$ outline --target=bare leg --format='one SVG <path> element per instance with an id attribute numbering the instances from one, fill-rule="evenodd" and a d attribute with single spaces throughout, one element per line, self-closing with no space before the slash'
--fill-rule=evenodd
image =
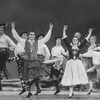
<path id="1" fill-rule="evenodd" d="M 93 87 L 93 83 L 90 79 L 89 84 L 89 89 L 87 95 L 90 95 L 92 91 Z"/>

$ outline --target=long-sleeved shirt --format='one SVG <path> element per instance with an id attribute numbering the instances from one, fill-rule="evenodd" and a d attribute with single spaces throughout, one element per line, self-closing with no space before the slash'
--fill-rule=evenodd
<path id="1" fill-rule="evenodd" d="M 44 44 L 38 48 L 37 54 L 42 54 L 45 58 L 44 59 L 45 61 L 50 59 L 50 53 L 49 49 L 46 44 Z"/>
<path id="2" fill-rule="evenodd" d="M 92 51 L 92 50 L 87 52 L 83 54 L 82 53 L 83 57 L 92 57 L 93 63 L 95 65 L 96 65 L 100 64 L 100 52 L 94 51 Z"/>
<path id="3" fill-rule="evenodd" d="M 0 48 L 9 48 L 12 52 L 16 47 L 16 45 L 7 35 L 3 34 L 0 38 Z"/>
<path id="4" fill-rule="evenodd" d="M 12 28 L 12 32 L 13 36 L 17 41 L 21 43 L 21 44 L 25 49 L 25 42 L 26 40 L 21 38 L 16 31 L 15 28 Z M 52 29 L 49 29 L 48 33 L 46 35 L 43 39 L 39 40 L 38 41 L 38 48 L 48 41 L 50 39 L 52 31 Z"/>
<path id="5" fill-rule="evenodd" d="M 18 42 L 16 46 L 16 48 L 14 54 L 15 52 L 15 56 L 24 52 L 25 52 L 23 45 L 22 46 L 20 42 Z"/>
<path id="6" fill-rule="evenodd" d="M 63 55 L 61 54 L 65 54 L 65 52 L 64 48 L 60 45 L 61 46 L 54 46 L 51 51 L 52 57 L 59 57 Z"/>

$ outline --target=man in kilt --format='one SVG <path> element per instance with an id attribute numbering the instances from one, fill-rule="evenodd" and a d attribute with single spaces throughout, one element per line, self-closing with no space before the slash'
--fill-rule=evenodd
<path id="1" fill-rule="evenodd" d="M 43 39 L 39 40 L 36 39 L 35 32 L 29 32 L 29 41 L 22 39 L 18 34 L 15 29 L 15 23 L 13 23 L 15 22 L 11 23 L 12 28 L 12 32 L 13 36 L 16 40 L 22 44 L 25 50 L 25 63 L 23 73 L 23 80 L 27 82 L 25 82 L 27 85 L 28 95 L 26 97 L 28 98 L 32 96 L 31 89 L 32 84 L 35 83 L 37 90 L 38 91 L 34 94 L 37 95 L 41 92 L 39 85 L 39 79 L 46 74 L 47 74 L 47 73 L 44 67 L 42 66 L 41 65 L 41 64 L 38 59 L 37 55 L 37 51 L 39 47 L 45 43 L 50 39 L 53 27 L 53 24 L 50 23 L 49 26 L 49 30 L 45 37 Z M 22 93 L 26 92 L 26 90 L 23 91 L 22 89 Z M 31 79 L 31 81 L 28 80 Z"/>

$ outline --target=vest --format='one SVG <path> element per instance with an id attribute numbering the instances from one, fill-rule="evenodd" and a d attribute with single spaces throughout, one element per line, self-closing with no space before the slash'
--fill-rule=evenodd
<path id="1" fill-rule="evenodd" d="M 32 53 L 31 51 L 31 47 L 30 42 L 26 41 L 25 44 L 25 54 L 27 59 L 36 60 L 37 58 L 37 54 L 38 46 L 38 42 L 37 39 L 34 43 L 33 41 L 32 49 Z"/>

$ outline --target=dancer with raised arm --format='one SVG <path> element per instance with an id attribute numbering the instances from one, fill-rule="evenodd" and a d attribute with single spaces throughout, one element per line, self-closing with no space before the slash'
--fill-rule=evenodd
<path id="1" fill-rule="evenodd" d="M 62 79 L 61 84 L 65 86 L 69 86 L 70 91 L 68 99 L 69 98 L 70 98 L 74 95 L 73 88 L 75 85 L 82 84 L 88 84 L 88 78 L 83 64 L 81 60 L 79 60 L 79 55 L 80 51 L 85 45 L 87 43 L 90 36 L 92 32 L 92 28 L 90 31 L 89 29 L 89 33 L 88 35 L 80 45 L 79 44 L 78 38 L 77 37 L 73 37 L 72 41 L 72 45 L 69 45 L 71 44 L 67 41 L 67 37 L 66 32 L 68 26 L 66 25 L 64 25 L 63 32 L 63 38 L 62 38 L 64 42 L 68 49 L 69 55 L 69 60 L 67 61 L 65 71 Z"/>
<path id="2" fill-rule="evenodd" d="M 22 76 L 23 72 L 24 64 L 24 60 L 25 50 L 23 46 L 20 42 L 18 42 L 16 48 L 14 52 L 15 53 L 15 57 L 10 57 L 8 61 L 10 62 L 14 60 L 16 60 L 17 66 L 18 75 L 20 79 L 21 82 L 22 90 L 25 91 L 24 82 L 22 78 L 23 74 Z M 26 40 L 28 40 L 28 31 L 24 31 L 20 33 L 20 37 Z M 19 96 L 21 94 L 20 92 Z"/>
<path id="3" fill-rule="evenodd" d="M 50 59 L 50 53 L 49 49 L 46 44 L 43 44 L 43 45 L 39 47 L 37 52 L 38 56 L 38 57 L 42 62 L 46 61 Z M 44 34 L 40 34 L 37 36 L 37 40 L 40 40 L 44 38 Z"/>
<path id="4" fill-rule="evenodd" d="M 25 66 L 23 74 L 24 74 L 23 77 L 24 80 L 28 81 L 30 79 L 33 81 L 30 81 L 26 84 L 28 84 L 28 89 L 27 87 L 28 91 L 28 95 L 26 97 L 28 98 L 32 96 L 31 89 L 32 84 L 35 83 L 37 90 L 38 91 L 34 94 L 37 95 L 41 92 L 39 85 L 39 78 L 45 75 L 46 74 L 47 74 L 46 70 L 43 68 L 38 60 L 37 56 L 37 52 L 38 48 L 48 41 L 50 39 L 53 27 L 53 24 L 50 23 L 49 26 L 49 30 L 45 37 L 43 39 L 39 40 L 37 40 L 35 34 L 36 36 L 35 32 L 30 32 L 29 35 L 29 41 L 26 40 L 21 38 L 18 34 L 15 29 L 15 23 L 13 23 L 15 22 L 11 23 L 12 28 L 12 32 L 13 36 L 16 40 L 22 44 L 25 50 L 25 65 L 27 66 Z M 21 94 L 25 92 L 27 91 L 25 89 L 23 92 L 23 89 Z M 26 65 L 27 64 L 29 65 Z"/>

